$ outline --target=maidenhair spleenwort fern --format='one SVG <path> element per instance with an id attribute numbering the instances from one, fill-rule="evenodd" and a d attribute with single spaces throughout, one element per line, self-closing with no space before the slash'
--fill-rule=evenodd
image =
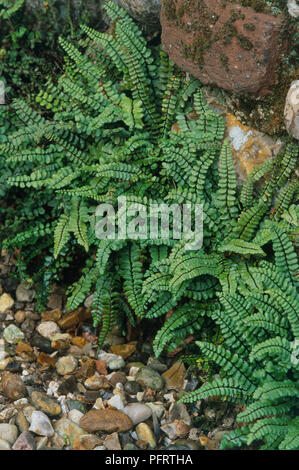
<path id="1" fill-rule="evenodd" d="M 183 402 L 218 395 L 248 406 L 238 419 L 244 425 L 223 440 L 230 446 L 262 439 L 266 448 L 298 448 L 296 402 L 298 371 L 293 349 L 299 335 L 298 316 L 298 262 L 294 246 L 298 236 L 298 210 L 295 204 L 299 193 L 295 173 L 298 145 L 288 141 L 283 152 L 251 173 L 242 188 L 238 187 L 229 143 L 224 140 L 224 119 L 207 106 L 200 82 L 180 71 L 160 48 L 150 48 L 131 18 L 113 2 L 106 2 L 105 7 L 113 25 L 109 34 L 81 26 L 87 38 L 75 46 L 61 38 L 59 43 L 67 55 L 64 75 L 41 91 L 36 100 L 43 109 L 38 113 L 21 100 L 14 101 L 8 111 L 15 114 L 18 124 L 14 133 L 3 137 L 0 149 L 1 167 L 6 166 L 7 184 L 20 190 L 20 215 L 14 223 L 7 223 L 1 244 L 7 249 L 18 247 L 24 273 L 26 260 L 32 260 L 41 276 L 34 279 L 43 288 L 46 279 L 48 293 L 61 260 L 74 271 L 80 271 L 70 291 L 67 308 L 76 308 L 90 293 L 94 292 L 92 311 L 95 326 L 100 326 L 100 347 L 114 323 L 122 320 L 124 314 L 133 322 L 145 318 L 155 319 L 167 314 L 167 320 L 153 342 L 157 357 L 165 348 L 174 349 L 190 334 L 195 335 L 204 357 L 217 363 L 222 377 L 183 397 Z M 203 208 L 203 243 L 200 249 L 188 250 L 188 239 L 176 239 L 173 225 L 169 235 L 158 239 L 142 236 L 99 239 L 96 235 L 96 207 L 102 203 L 112 204 L 120 218 L 125 206 L 119 207 L 119 198 L 126 196 L 126 203 L 145 208 L 155 204 L 190 204 L 192 216 L 199 203 Z M 207 327 L 221 332 L 222 344 L 207 341 L 213 336 L 206 333 Z"/>

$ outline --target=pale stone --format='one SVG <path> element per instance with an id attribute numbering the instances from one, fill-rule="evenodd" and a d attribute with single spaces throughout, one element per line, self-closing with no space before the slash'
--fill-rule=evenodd
<path id="1" fill-rule="evenodd" d="M 289 134 L 296 139 L 299 140 L 299 80 L 297 80 L 292 82 L 286 98 L 286 100 L 284 112 L 284 116 L 286 128 Z"/>
<path id="2" fill-rule="evenodd" d="M 41 323 L 40 324 L 36 329 L 40 335 L 48 339 L 50 339 L 55 335 L 59 333 L 60 333 L 60 329 L 58 325 L 55 322 L 51 321 L 46 321 Z"/>
<path id="3" fill-rule="evenodd" d="M 5 293 L 0 296 L 0 313 L 4 313 L 14 305 L 14 301 L 10 295 L 10 294 Z"/>

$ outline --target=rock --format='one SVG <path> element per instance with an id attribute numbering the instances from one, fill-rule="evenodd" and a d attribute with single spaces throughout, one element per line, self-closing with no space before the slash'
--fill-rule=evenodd
<path id="1" fill-rule="evenodd" d="M 107 450 L 105 446 L 97 446 L 92 450 L 103 450 L 101 451 L 105 450 L 103 451 Z"/>
<path id="2" fill-rule="evenodd" d="M 41 323 L 40 323 L 36 329 L 40 335 L 44 337 L 45 338 L 50 339 L 56 335 L 56 334 L 60 333 L 60 329 L 56 323 L 52 321 L 45 321 Z"/>
<path id="3" fill-rule="evenodd" d="M 151 357 L 148 359 L 147 366 L 160 373 L 162 373 L 166 371 L 167 370 L 167 366 L 166 365 L 161 363 L 158 359 Z"/>
<path id="4" fill-rule="evenodd" d="M 100 360 L 96 360 L 94 361 L 95 363 L 97 372 L 101 375 L 107 375 L 106 362 L 107 361 Z"/>
<path id="5" fill-rule="evenodd" d="M 110 374 L 107 378 L 112 385 L 115 386 L 116 386 L 117 383 L 125 384 L 127 380 L 126 374 L 125 373 L 121 371 L 117 371 Z"/>
<path id="6" fill-rule="evenodd" d="M 108 450 L 122 450 L 121 447 L 119 439 L 118 434 L 119 433 L 115 432 L 110 435 L 106 436 L 106 437 L 103 443 Z"/>
<path id="7" fill-rule="evenodd" d="M 200 439 L 200 443 L 205 449 L 206 450 L 219 450 L 220 442 L 219 440 L 214 440 L 209 438 L 205 436 L 200 436 L 199 441 Z"/>
<path id="8" fill-rule="evenodd" d="M 167 389 L 170 390 L 181 390 L 183 387 L 184 382 L 184 378 L 186 371 L 184 364 L 182 362 L 178 361 L 169 369 L 165 372 L 162 375 L 165 381 Z"/>
<path id="9" fill-rule="evenodd" d="M 111 385 L 107 379 L 106 376 L 95 375 L 91 377 L 90 377 L 84 382 L 84 386 L 89 390 L 94 390 L 107 389 L 111 388 Z"/>
<path id="10" fill-rule="evenodd" d="M 77 410 L 78 410 L 84 414 L 86 413 L 86 408 L 84 404 L 80 401 L 79 400 L 75 400 L 69 399 L 68 401 L 67 399 L 67 404 L 68 408 L 70 411 L 74 409 Z"/>
<path id="11" fill-rule="evenodd" d="M 279 140 L 276 140 L 256 129 L 244 125 L 233 115 L 230 113 L 226 113 L 226 127 L 225 136 L 230 143 L 237 176 L 239 182 L 242 183 L 252 171 L 255 167 L 270 159 L 280 151 L 283 143 Z"/>
<path id="12" fill-rule="evenodd" d="M 284 113 L 285 125 L 288 132 L 291 136 L 298 140 L 299 140 L 299 80 L 297 80 L 292 82 L 286 98 Z"/>
<path id="13" fill-rule="evenodd" d="M 28 423 L 29 422 L 30 424 L 32 413 L 37 410 L 32 406 L 30 405 L 26 406 L 22 409 L 22 410 L 25 417 Z"/>
<path id="14" fill-rule="evenodd" d="M 288 0 L 287 7 L 288 5 L 288 11 L 291 16 L 295 18 L 299 17 L 299 6 L 296 0 Z"/>
<path id="15" fill-rule="evenodd" d="M 66 440 L 73 446 L 75 440 L 79 440 L 81 436 L 86 434 L 86 432 L 79 426 L 77 424 L 66 418 L 62 418 L 54 424 L 55 431 L 62 437 Z"/>
<path id="16" fill-rule="evenodd" d="M 124 450 L 130 451 L 135 450 L 139 450 L 138 447 L 131 443 L 127 443 L 124 447 L 123 451 Z"/>
<path id="17" fill-rule="evenodd" d="M 159 419 L 161 419 L 165 413 L 165 411 L 164 407 L 162 403 L 153 403 L 149 402 L 148 401 L 147 406 L 151 408 L 152 412 L 154 412 Z"/>
<path id="18" fill-rule="evenodd" d="M 18 343 L 18 342 L 23 340 L 24 338 L 24 333 L 16 326 L 12 324 L 5 328 L 5 329 L 3 333 L 3 336 L 6 341 L 11 344 Z"/>
<path id="19" fill-rule="evenodd" d="M 27 335 L 31 335 L 33 332 L 35 328 L 35 324 L 34 320 L 30 319 L 31 318 L 26 318 L 26 320 L 22 323 L 21 327 L 23 332 Z"/>
<path id="20" fill-rule="evenodd" d="M 84 303 L 84 307 L 88 309 L 90 309 L 92 307 L 94 296 L 94 294 L 89 295 L 85 300 Z"/>
<path id="21" fill-rule="evenodd" d="M 15 314 L 14 318 L 17 323 L 23 323 L 26 318 L 26 314 L 25 311 L 21 310 L 18 310 Z"/>
<path id="22" fill-rule="evenodd" d="M 71 376 L 67 378 L 63 382 L 59 384 L 59 386 L 57 390 L 57 393 L 61 395 L 68 395 L 68 393 L 73 393 L 77 391 L 77 384 L 76 380 L 74 376 Z"/>
<path id="23" fill-rule="evenodd" d="M 48 441 L 48 438 L 46 436 L 44 437 L 41 436 L 36 438 L 36 450 L 46 450 L 46 446 Z"/>
<path id="24" fill-rule="evenodd" d="M 115 354 L 104 352 L 106 351 L 100 351 L 98 355 L 98 360 L 102 360 L 106 361 L 107 365 L 110 370 L 116 370 L 121 368 L 125 366 L 125 363 L 122 357 Z"/>
<path id="25" fill-rule="evenodd" d="M 62 309 L 63 301 L 63 297 L 61 294 L 57 294 L 53 293 L 49 296 L 48 300 L 47 307 L 52 310 L 60 310 Z"/>
<path id="26" fill-rule="evenodd" d="M 21 432 L 26 431 L 29 429 L 29 424 L 22 410 L 21 409 L 17 415 L 16 419 L 16 423 L 18 427 Z"/>
<path id="27" fill-rule="evenodd" d="M 176 419 L 174 422 L 165 424 L 161 426 L 161 430 L 167 435 L 169 439 L 173 440 L 177 437 L 185 437 L 188 433 L 190 429 L 190 426 L 184 423 L 184 421 Z"/>
<path id="28" fill-rule="evenodd" d="M 48 321 L 58 322 L 60 319 L 62 314 L 60 309 L 53 309 L 55 310 L 46 311 L 41 314 L 41 315 L 43 322 Z"/>
<path id="29" fill-rule="evenodd" d="M 19 284 L 16 290 L 16 295 L 17 301 L 22 302 L 32 302 L 32 301 L 35 297 L 36 293 L 34 289 L 30 289 L 30 284 L 26 283 L 23 283 Z"/>
<path id="30" fill-rule="evenodd" d="M 74 356 L 71 355 L 60 357 L 56 364 L 56 368 L 57 372 L 61 375 L 66 375 L 71 373 L 74 372 L 78 365 L 78 361 L 77 360 Z"/>
<path id="31" fill-rule="evenodd" d="M 191 425 L 191 418 L 188 412 L 185 404 L 181 403 L 172 403 L 169 409 L 169 421 L 172 422 L 177 419 L 182 420 L 183 420 L 185 424 L 190 425 Z"/>
<path id="32" fill-rule="evenodd" d="M 6 371 L 2 374 L 1 386 L 2 384 L 2 390 L 5 396 L 9 398 L 14 401 L 24 397 L 27 396 L 27 391 L 26 387 L 24 383 L 20 377 L 10 372 Z"/>
<path id="33" fill-rule="evenodd" d="M 4 313 L 8 310 L 11 309 L 14 304 L 14 301 L 10 294 L 4 293 L 0 296 L 0 313 Z"/>
<path id="34" fill-rule="evenodd" d="M 31 431 L 38 435 L 50 437 L 54 435 L 54 430 L 50 421 L 47 415 L 40 411 L 34 411 L 31 416 L 31 422 L 30 426 L 29 431 Z"/>
<path id="35" fill-rule="evenodd" d="M 11 450 L 11 446 L 10 446 L 9 442 L 3 439 L 0 439 L 0 451 L 3 450 Z M 1 103 L 1 102 L 0 100 L 0 105 Z M 1 95 L 0 98 L 1 99 Z"/>
<path id="36" fill-rule="evenodd" d="M 140 369 L 139 370 L 136 375 L 136 381 L 144 388 L 148 387 L 154 390 L 160 391 L 164 386 L 165 383 L 163 377 L 157 372 L 149 367 L 144 367 Z"/>
<path id="37" fill-rule="evenodd" d="M 55 350 L 51 347 L 51 343 L 50 341 L 39 334 L 34 334 L 34 335 L 31 340 L 31 345 L 36 347 L 42 351 L 49 354 L 53 353 Z"/>
<path id="38" fill-rule="evenodd" d="M 43 352 L 41 352 L 38 357 L 37 360 L 37 364 L 39 364 L 43 370 L 50 368 L 54 368 L 56 363 L 56 359 Z"/>
<path id="39" fill-rule="evenodd" d="M 76 409 L 72 409 L 68 414 L 68 419 L 69 419 L 75 423 L 79 425 L 79 422 L 82 417 L 83 417 L 84 413 Z"/>
<path id="40" fill-rule="evenodd" d="M 133 423 L 135 425 L 145 421 L 152 416 L 152 411 L 150 407 L 144 404 L 138 403 L 131 403 L 125 407 L 123 411 L 129 416 Z"/>
<path id="41" fill-rule="evenodd" d="M 120 356 L 124 359 L 125 359 L 132 355 L 136 350 L 136 342 L 134 342 L 132 343 L 125 344 L 119 345 L 115 345 L 110 347 L 111 354 L 112 353 Z"/>
<path id="42" fill-rule="evenodd" d="M 132 17 L 141 25 L 142 29 L 148 33 L 152 33 L 160 30 L 160 16 L 161 0 L 114 0 L 117 4 L 127 10 L 130 16 Z"/>
<path id="43" fill-rule="evenodd" d="M 172 444 L 174 444 L 181 447 L 181 450 L 198 450 L 200 449 L 200 445 L 196 442 L 189 439 L 178 439 Z"/>
<path id="44" fill-rule="evenodd" d="M 50 398 L 44 393 L 36 391 L 34 391 L 31 395 L 31 401 L 35 408 L 39 410 L 44 412 L 46 415 L 51 416 L 58 416 L 62 412 L 61 407 L 54 399 Z"/>
<path id="45" fill-rule="evenodd" d="M 14 450 L 36 450 L 36 443 L 32 434 L 28 431 L 23 431 L 18 438 L 14 444 L 12 448 Z"/>
<path id="46" fill-rule="evenodd" d="M 58 323 L 59 325 L 62 329 L 66 329 L 71 328 L 77 325 L 78 323 L 88 319 L 92 317 L 91 316 L 90 310 L 83 307 L 79 307 L 79 308 L 68 313 L 60 319 Z"/>
<path id="47" fill-rule="evenodd" d="M 141 423 L 137 425 L 136 430 L 137 435 L 139 439 L 145 442 L 153 449 L 156 447 L 156 440 L 154 435 L 152 431 L 149 426 L 145 423 Z"/>
<path id="48" fill-rule="evenodd" d="M 16 426 L 12 424 L 0 423 L 0 438 L 3 439 L 12 445 L 16 440 L 18 436 L 18 430 Z"/>
<path id="49" fill-rule="evenodd" d="M 273 16 L 270 11 L 258 12 L 250 7 L 242 6 L 236 2 L 235 4 L 225 0 L 202 0 L 198 6 L 198 0 L 170 0 L 163 2 L 161 10 L 162 38 L 162 45 L 164 50 L 179 67 L 188 72 L 205 84 L 215 85 L 226 90 L 240 94 L 251 93 L 262 96 L 269 92 L 275 80 L 275 72 L 279 65 L 282 52 L 286 50 L 288 44 L 283 38 L 285 28 L 283 15 Z"/>
<path id="50" fill-rule="evenodd" d="M 22 367 L 20 363 L 15 361 L 10 361 L 7 365 L 5 370 L 9 371 L 15 374 L 16 373 L 21 373 L 22 371 Z"/>
<path id="51" fill-rule="evenodd" d="M 107 401 L 108 405 L 114 408 L 115 408 L 120 411 L 124 411 L 125 406 L 123 398 L 122 399 L 121 395 L 117 394 L 118 395 L 115 395 Z"/>
<path id="52" fill-rule="evenodd" d="M 125 414 L 119 411 L 110 409 L 102 410 L 96 410 L 92 409 L 83 416 L 80 421 L 80 426 L 84 429 L 89 432 L 99 431 L 114 432 L 124 432 L 130 430 L 133 426 L 131 419 Z"/>
<path id="53" fill-rule="evenodd" d="M 136 395 L 139 391 L 140 393 L 141 389 L 139 385 L 136 381 L 134 381 L 130 380 L 132 381 L 127 381 L 124 386 L 124 390 L 130 395 Z"/>
<path id="54" fill-rule="evenodd" d="M 103 440 L 97 436 L 96 435 L 86 434 L 85 434 L 79 437 L 79 439 L 81 444 L 85 449 L 89 450 L 93 450 L 96 446 L 100 446 L 103 442 Z"/>

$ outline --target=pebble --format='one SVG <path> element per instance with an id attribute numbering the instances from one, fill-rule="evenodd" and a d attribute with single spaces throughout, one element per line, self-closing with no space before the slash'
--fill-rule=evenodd
<path id="1" fill-rule="evenodd" d="M 86 434 L 85 430 L 84 430 L 78 425 L 72 421 L 66 418 L 62 418 L 54 424 L 55 431 L 62 437 L 70 442 L 70 443 L 72 447 L 75 440 L 75 438 L 79 440 L 82 435 Z"/>
<path id="2" fill-rule="evenodd" d="M 115 432 L 110 435 L 106 436 L 106 437 L 103 444 L 104 444 L 107 450 L 121 450 L 121 447 L 119 439 L 118 434 L 119 433 Z"/>
<path id="3" fill-rule="evenodd" d="M 115 354 L 104 352 L 106 351 L 101 350 L 98 354 L 98 360 L 102 360 L 106 361 L 107 365 L 110 370 L 116 370 L 121 368 L 125 366 L 125 363 L 123 358 L 122 357 Z"/>
<path id="4" fill-rule="evenodd" d="M 156 447 L 156 440 L 154 435 L 151 429 L 146 423 L 142 422 L 143 423 L 138 424 L 136 428 L 136 432 L 139 439 L 145 442 L 153 449 Z"/>
<path id="5" fill-rule="evenodd" d="M 165 413 L 165 409 L 163 405 L 164 404 L 157 403 L 153 403 L 149 402 L 148 404 L 147 402 L 147 406 L 151 408 L 151 409 L 156 415 L 159 419 L 161 419 Z"/>
<path id="6" fill-rule="evenodd" d="M 292 82 L 289 90 L 287 94 L 284 112 L 284 116 L 286 128 L 289 134 L 293 137 L 298 140 L 299 138 L 299 80 L 297 80 Z M 299 11 L 299 6 L 298 9 Z"/>
<path id="7" fill-rule="evenodd" d="M 185 437 L 188 433 L 190 429 L 190 426 L 186 425 L 182 420 L 177 420 L 177 419 L 173 421 L 175 422 L 165 424 L 161 426 L 161 430 L 167 435 L 169 439 L 173 440 L 177 437 Z"/>
<path id="8" fill-rule="evenodd" d="M 99 431 L 114 432 L 122 432 L 130 430 L 133 426 L 131 419 L 125 414 L 117 410 L 108 409 L 102 410 L 98 410 L 92 409 L 83 416 L 80 421 L 80 426 L 84 429 L 89 432 Z"/>
<path id="9" fill-rule="evenodd" d="M 9 442 L 3 439 L 0 439 L 0 451 L 3 450 L 11 450 L 11 446 L 10 446 Z"/>
<path id="10" fill-rule="evenodd" d="M 56 364 L 56 368 L 57 372 L 61 375 L 66 375 L 71 373 L 74 372 L 78 365 L 78 361 L 77 360 L 74 356 L 70 355 L 66 356 L 64 356 L 59 359 Z"/>
<path id="11" fill-rule="evenodd" d="M 179 361 L 175 362 L 172 367 L 162 374 L 163 377 L 165 381 L 166 386 L 168 390 L 182 390 L 184 383 L 184 379 L 186 371 L 185 367 L 183 363 Z"/>
<path id="12" fill-rule="evenodd" d="M 103 441 L 102 439 L 95 435 L 89 434 L 85 434 L 81 436 L 80 437 L 80 442 L 83 446 L 84 448 L 88 450 L 92 450 L 97 446 L 101 445 Z"/>
<path id="13" fill-rule="evenodd" d="M 45 435 L 44 437 L 41 437 L 37 438 L 37 445 L 36 450 L 46 450 L 46 446 L 48 441 L 48 439 Z"/>
<path id="14" fill-rule="evenodd" d="M 15 361 L 11 361 L 7 363 L 6 370 L 13 373 L 21 373 L 22 371 L 22 367 L 20 363 Z"/>
<path id="15" fill-rule="evenodd" d="M 112 385 L 115 386 L 116 386 L 117 383 L 121 383 L 124 384 L 127 382 L 127 378 L 125 373 L 121 371 L 116 371 L 118 372 L 114 372 L 108 375 L 107 374 L 107 378 Z"/>
<path id="16" fill-rule="evenodd" d="M 84 404 L 81 401 L 77 400 L 70 399 L 68 400 L 67 401 L 67 405 L 70 411 L 74 409 L 75 409 L 83 413 L 84 415 L 86 412 L 86 408 Z"/>
<path id="17" fill-rule="evenodd" d="M 137 382 L 133 380 L 134 381 L 127 381 L 124 386 L 124 390 L 130 395 L 136 395 L 140 390 L 141 392 L 141 388 Z"/>
<path id="18" fill-rule="evenodd" d="M 14 450 L 36 450 L 36 443 L 32 434 L 28 431 L 23 431 L 18 438 L 14 444 L 12 448 Z"/>
<path id="19" fill-rule="evenodd" d="M 96 374 L 91 377 L 90 377 L 84 382 L 84 386 L 89 390 L 94 390 L 107 389 L 111 388 L 111 385 L 107 379 L 106 376 L 102 375 L 103 376 Z"/>
<path id="20" fill-rule="evenodd" d="M 16 440 L 18 436 L 18 430 L 16 426 L 12 424 L 2 423 L 0 423 L 0 439 L 3 439 L 12 445 Z"/>
<path id="21" fill-rule="evenodd" d="M 16 417 L 16 423 L 18 427 L 21 432 L 25 431 L 29 429 L 29 424 L 22 410 L 20 410 Z"/>
<path id="22" fill-rule="evenodd" d="M 107 363 L 109 369 L 112 370 L 118 370 L 124 367 L 125 366 L 125 362 L 123 358 L 121 357 L 109 361 L 109 363 Z"/>
<path id="23" fill-rule="evenodd" d="M 26 314 L 25 311 L 21 310 L 18 310 L 15 314 L 14 318 L 17 323 L 23 323 L 26 318 Z"/>
<path id="24" fill-rule="evenodd" d="M 16 298 L 18 302 L 32 302 L 32 301 L 35 297 L 36 293 L 34 289 L 30 289 L 28 283 L 23 283 L 19 284 L 16 290 Z"/>
<path id="25" fill-rule="evenodd" d="M 111 398 L 109 399 L 107 403 L 111 406 L 115 408 L 120 411 L 124 411 L 125 406 L 123 398 L 122 399 L 121 395 L 117 394 L 118 395 L 115 395 Z"/>
<path id="26" fill-rule="evenodd" d="M 93 406 L 93 408 L 98 409 L 103 409 L 105 408 L 103 402 L 102 398 L 97 398 Z"/>
<path id="27" fill-rule="evenodd" d="M 60 333 L 60 329 L 58 325 L 55 322 L 51 321 L 44 321 L 39 324 L 36 329 L 39 334 L 45 338 L 50 339 L 57 334 Z"/>
<path id="28" fill-rule="evenodd" d="M 151 357 L 148 359 L 147 366 L 160 373 L 162 373 L 166 371 L 168 366 L 162 363 L 157 359 L 153 357 Z"/>
<path id="29" fill-rule="evenodd" d="M 128 415 L 132 421 L 134 425 L 136 425 L 147 420 L 147 419 L 151 417 L 152 413 L 152 411 L 150 407 L 144 404 L 138 403 L 131 403 L 125 407 L 123 411 L 124 411 L 124 413 Z"/>
<path id="30" fill-rule="evenodd" d="M 110 350 L 112 353 L 122 357 L 124 359 L 126 359 L 133 354 L 136 350 L 136 342 L 131 342 L 133 343 L 124 344 L 114 345 L 110 347 Z"/>
<path id="31" fill-rule="evenodd" d="M 164 386 L 165 383 L 163 377 L 157 372 L 149 367 L 143 367 L 137 372 L 136 376 L 136 380 L 141 386 L 145 388 L 148 387 L 154 390 L 160 391 Z"/>
<path id="32" fill-rule="evenodd" d="M 21 378 L 19 376 L 12 373 L 8 371 L 4 371 L 2 375 L 2 381 L 1 379 L 2 389 L 2 393 L 9 398 L 14 401 L 24 397 L 27 395 L 27 390 L 25 385 Z"/>
<path id="33" fill-rule="evenodd" d="M 31 422 L 30 426 L 29 431 L 31 431 L 38 435 L 50 437 L 54 435 L 54 430 L 50 421 L 47 415 L 44 413 L 40 411 L 34 411 L 31 416 Z"/>
<path id="34" fill-rule="evenodd" d="M 46 394 L 42 392 L 34 391 L 31 395 L 31 401 L 32 403 L 38 410 L 43 411 L 46 415 L 51 416 L 57 416 L 62 412 L 61 407 L 54 399 L 49 398 Z"/>
<path id="35" fill-rule="evenodd" d="M 14 301 L 10 294 L 4 293 L 0 296 L 0 313 L 4 313 L 8 310 L 12 308 L 14 304 Z"/>
<path id="36" fill-rule="evenodd" d="M 75 423 L 79 425 L 80 420 L 84 415 L 85 414 L 76 409 L 72 409 L 68 414 L 68 419 L 69 419 Z"/>
<path id="37" fill-rule="evenodd" d="M 41 351 L 50 354 L 54 352 L 54 348 L 51 347 L 51 341 L 44 337 L 39 334 L 35 333 L 31 340 L 31 345 L 36 347 Z"/>
<path id="38" fill-rule="evenodd" d="M 106 451 L 107 450 L 105 446 L 97 446 L 92 450 L 99 450 L 104 451 L 102 450 Z"/>
<path id="39" fill-rule="evenodd" d="M 18 343 L 18 342 L 23 340 L 24 338 L 25 337 L 23 332 L 16 326 L 12 324 L 5 328 L 5 329 L 3 332 L 3 336 L 6 341 L 11 344 Z"/>

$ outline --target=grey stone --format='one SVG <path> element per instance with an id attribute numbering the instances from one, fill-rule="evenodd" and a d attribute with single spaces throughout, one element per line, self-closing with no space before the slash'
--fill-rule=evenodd
<path id="1" fill-rule="evenodd" d="M 126 10 L 142 27 L 146 32 L 151 32 L 156 31 L 160 29 L 160 19 L 159 21 L 161 5 L 161 0 L 114 0 L 117 4 Z"/>
<path id="2" fill-rule="evenodd" d="M 2 439 L 6 441 L 10 444 L 14 444 L 18 436 L 18 430 L 16 426 L 12 424 L 2 423 L 0 423 L 0 439 Z"/>
<path id="3" fill-rule="evenodd" d="M 54 435 L 54 430 L 50 421 L 47 415 L 40 411 L 34 411 L 31 416 L 31 424 L 29 430 L 39 435 L 44 436 L 50 437 Z"/>
<path id="4" fill-rule="evenodd" d="M 23 431 L 16 441 L 13 446 L 13 450 L 36 450 L 36 443 L 32 434 L 28 431 Z"/>
<path id="5" fill-rule="evenodd" d="M 284 113 L 285 125 L 288 132 L 291 136 L 298 140 L 299 140 L 299 80 L 297 80 L 292 82 L 286 98 Z"/>
<path id="6" fill-rule="evenodd" d="M 29 285 L 26 283 L 22 283 L 20 284 L 19 284 L 16 290 L 16 297 L 18 302 L 32 302 L 32 301 L 35 297 L 36 293 L 34 289 L 30 289 Z"/>
<path id="7" fill-rule="evenodd" d="M 136 380 L 140 385 L 144 387 L 148 387 L 154 390 L 160 391 L 164 386 L 165 382 L 162 376 L 157 372 L 149 367 L 140 368 L 136 375 Z"/>
<path id="8" fill-rule="evenodd" d="M 129 416 L 132 421 L 134 425 L 136 425 L 147 420 L 152 415 L 152 411 L 150 407 L 144 404 L 140 403 L 131 403 L 125 407 L 123 411 L 123 412 Z"/>

